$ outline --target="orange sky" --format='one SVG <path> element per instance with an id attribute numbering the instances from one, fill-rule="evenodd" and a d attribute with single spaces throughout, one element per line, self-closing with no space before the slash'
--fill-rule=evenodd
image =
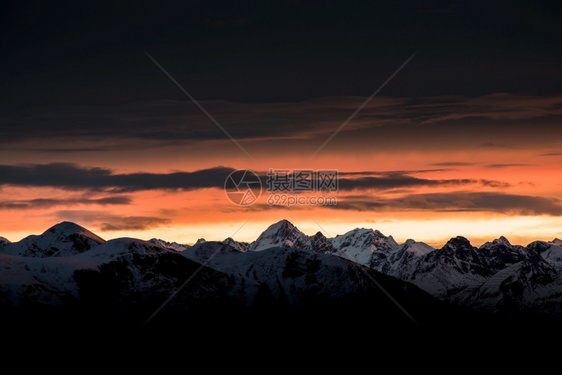
<path id="1" fill-rule="evenodd" d="M 397 173 L 431 182 L 413 186 L 367 187 L 349 188 L 326 194 L 337 200 L 337 207 L 298 203 L 288 207 L 267 205 L 271 192 L 263 191 L 259 201 L 241 208 L 230 202 L 222 187 L 199 188 L 194 190 L 155 189 L 113 193 L 106 190 L 96 190 L 4 185 L 1 189 L 4 204 L 0 221 L 1 235 L 15 242 L 28 234 L 38 234 L 57 222 L 65 220 L 75 221 L 107 239 L 124 236 L 146 239 L 155 237 L 187 244 L 194 243 L 197 239 L 220 240 L 231 237 L 241 241 L 252 241 L 271 223 L 286 218 L 310 236 L 319 231 L 330 237 L 358 227 L 375 228 L 401 242 L 411 238 L 440 247 L 452 236 L 463 235 L 477 245 L 503 235 L 515 243 L 525 245 L 536 239 L 548 240 L 562 236 L 561 204 L 557 197 L 562 196 L 561 156 L 553 149 L 540 148 L 533 145 L 527 149 L 511 148 L 473 150 L 470 146 L 459 149 L 409 149 L 381 150 L 374 146 L 370 151 L 354 152 L 353 143 L 346 142 L 346 148 L 333 150 L 339 139 L 335 136 L 333 149 L 328 146 L 313 158 L 296 154 L 292 148 L 268 153 L 258 147 L 253 158 L 248 158 L 228 140 L 219 140 L 192 147 L 203 154 L 198 158 L 181 158 L 181 147 L 171 147 L 140 152 L 126 157 L 120 152 L 110 154 L 111 158 L 103 154 L 76 153 L 67 159 L 82 167 L 102 167 L 110 169 L 112 174 L 143 172 L 165 174 L 177 171 L 188 172 L 220 166 L 266 172 L 270 169 L 338 169 L 341 181 L 357 179 L 366 175 L 345 175 L 346 172 L 372 172 L 379 177 L 386 172 Z M 36 153 L 26 162 L 39 161 L 43 164 L 62 161 L 46 153 L 39 158 Z M 533 201 L 510 202 L 511 197 L 540 197 L 548 200 L 535 208 Z M 37 199 L 50 199 L 58 202 L 32 202 L 32 208 L 20 206 L 11 207 L 5 203 L 25 203 Z M 366 201 L 383 203 L 380 207 L 361 208 Z M 104 202 L 108 196 L 123 198 L 123 202 Z M 247 149 L 251 150 L 254 143 L 246 142 Z M 499 207 L 494 199 L 503 201 Z M 498 194 L 490 197 L 478 194 Z M 307 196 L 318 196 L 322 194 L 311 193 Z"/>
<path id="2" fill-rule="evenodd" d="M 230 236 L 242 241 L 252 241 L 273 222 L 287 218 L 308 235 L 322 230 L 329 237 L 360 227 L 377 229 L 401 242 L 411 238 L 439 247 L 452 237 L 463 234 L 475 245 L 503 236 L 519 244 L 562 237 L 562 92 L 561 13 L 538 1 L 492 6 L 487 2 L 421 2 L 325 1 L 319 8 L 304 1 L 276 2 L 171 2 L 165 6 L 130 6 L 81 2 L 31 5 L 20 1 L 7 4 L 0 20 L 1 72 L 0 151 L 0 235 L 13 241 L 42 232 L 60 221 L 71 220 L 107 239 L 123 236 L 193 243 L 200 237 L 218 241 Z M 336 205 L 300 204 L 285 208 L 268 204 L 269 192 L 265 191 L 254 205 L 234 206 L 223 189 L 229 173 L 237 169 L 255 170 L 263 179 L 269 169 L 339 170 L 339 191 L 329 192 Z M 318 193 L 301 194 L 308 199 Z"/>

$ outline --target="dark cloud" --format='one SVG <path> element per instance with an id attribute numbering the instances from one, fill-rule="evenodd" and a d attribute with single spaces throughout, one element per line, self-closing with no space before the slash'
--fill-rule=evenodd
<path id="1" fill-rule="evenodd" d="M 72 190 L 80 190 L 84 189 L 95 190 L 110 190 L 118 192 L 130 192 L 144 190 L 163 189 L 170 190 L 189 190 L 212 187 L 222 187 L 227 177 L 234 169 L 220 167 L 190 172 L 176 172 L 165 174 L 146 173 L 112 174 L 112 170 L 101 168 L 88 168 L 69 163 L 52 163 L 50 164 L 41 164 L 14 166 L 0 165 L 0 185 L 12 185 L 28 187 L 55 187 Z"/>
<path id="2" fill-rule="evenodd" d="M 508 183 L 500 181 L 483 179 L 480 179 L 479 181 L 482 186 L 485 186 L 495 188 L 506 188 L 510 186 Z"/>
<path id="3" fill-rule="evenodd" d="M 364 171 L 362 172 L 350 172 L 338 173 L 336 180 L 338 184 L 338 191 L 365 190 L 391 190 L 395 192 L 400 189 L 447 186 L 452 187 L 458 186 L 473 185 L 484 186 L 496 188 L 504 188 L 509 187 L 508 183 L 500 181 L 483 179 L 430 179 L 415 177 L 405 173 L 407 171 L 373 172 L 375 171 Z M 263 187 L 271 191 L 276 186 L 267 182 L 269 178 L 276 180 L 275 172 L 272 178 L 262 174 L 261 180 L 266 182 Z M 322 186 L 323 180 L 319 179 L 312 179 L 311 186 Z M 420 173 L 433 172 L 437 170 L 413 170 L 408 172 L 413 174 Z M 294 177 L 290 172 L 288 175 L 289 180 Z"/>
<path id="4" fill-rule="evenodd" d="M 447 193 L 413 194 L 399 198 L 389 199 L 357 197 L 350 196 L 338 198 L 338 204 L 327 208 L 350 210 L 367 211 L 376 209 L 446 211 L 453 212 L 475 212 L 482 211 L 506 214 L 535 215 L 545 215 L 558 216 L 562 215 L 562 199 L 534 196 L 509 194 L 498 192 L 453 192 Z"/>
<path id="5" fill-rule="evenodd" d="M 146 230 L 162 226 L 171 222 L 169 219 L 161 217 L 143 216 L 122 216 L 110 214 L 99 211 L 64 210 L 55 212 L 55 217 L 61 220 L 70 220 L 79 223 L 84 223 L 86 226 L 99 228 L 99 230 L 107 231 L 130 230 Z"/>
<path id="6" fill-rule="evenodd" d="M 107 197 L 95 199 L 84 198 L 68 199 L 47 199 L 43 198 L 27 200 L 0 201 L 0 209 L 36 209 L 49 208 L 62 205 L 66 206 L 79 205 L 125 205 L 130 204 L 132 200 L 130 197 L 122 196 L 115 196 L 111 197 Z"/>
<path id="7" fill-rule="evenodd" d="M 475 165 L 475 163 L 466 162 L 450 161 L 446 161 L 448 162 L 443 162 L 433 163 L 430 165 L 435 166 L 468 166 Z"/>
<path id="8" fill-rule="evenodd" d="M 9 148 L 14 147 L 21 148 L 21 143 L 32 139 L 36 144 L 33 149 L 48 152 L 78 152 L 111 151 L 140 146 L 152 147 L 196 141 L 220 140 L 225 138 L 225 134 L 191 102 L 186 97 L 178 100 L 158 100 L 127 103 L 119 106 L 60 106 L 29 108 L 4 114 L 2 130 L 3 136 L 0 142 Z M 304 102 L 256 103 L 237 103 L 222 101 L 200 101 L 201 105 L 237 140 L 256 139 L 298 139 L 331 132 L 336 120 L 343 122 L 365 99 L 361 97 L 313 98 Z M 402 116 L 395 118 L 398 109 L 406 100 L 381 97 L 361 111 L 367 115 L 378 116 L 379 120 L 386 118 L 394 122 Z M 75 143 L 60 141 L 78 138 L 84 147 L 76 147 Z"/>
<path id="9" fill-rule="evenodd" d="M 105 179 L 110 176 L 111 170 L 103 168 L 83 168 L 71 163 L 53 163 L 49 164 L 39 164 L 14 166 L 8 165 L 0 165 L 0 185 L 35 186 L 53 186 L 67 188 L 89 188 L 98 187 L 99 181 Z"/>
<path id="10" fill-rule="evenodd" d="M 389 174 L 379 177 L 365 177 L 353 179 L 340 179 L 339 183 L 339 187 L 341 191 L 357 189 L 385 189 L 408 188 L 421 187 L 426 186 L 430 187 L 437 186 L 456 186 L 481 183 L 479 180 L 471 179 L 439 179 L 441 180 L 424 179 L 402 174 Z"/>
<path id="11" fill-rule="evenodd" d="M 0 165 L 0 185 L 13 185 L 27 187 L 54 187 L 71 190 L 102 190 L 122 193 L 146 190 L 192 190 L 204 188 L 224 188 L 226 179 L 234 169 L 225 167 L 219 167 L 191 172 L 147 173 L 113 174 L 112 170 L 101 168 L 89 168 L 67 163 L 54 163 L 52 164 L 13 166 Z M 377 173 L 369 172 L 370 176 L 354 177 L 354 174 L 345 173 L 338 177 L 334 176 L 334 180 L 338 183 L 339 190 L 344 191 L 360 189 L 371 189 L 380 190 L 422 187 L 477 185 L 496 187 L 505 187 L 509 185 L 499 181 L 471 179 L 426 179 L 415 177 L 399 172 L 381 172 Z M 260 172 L 260 178 L 264 189 L 274 190 L 279 177 L 277 170 L 272 170 L 274 175 L 268 176 L 266 172 Z M 120 204 L 119 197 L 100 199 L 97 204 Z M 323 181 L 312 177 L 310 186 L 321 186 Z M 292 179 L 292 174 L 288 174 L 288 178 Z M 344 178 L 349 176 L 353 178 Z"/>
<path id="12" fill-rule="evenodd" d="M 420 50 L 416 63 L 384 89 L 392 95 L 433 95 L 444 92 L 477 95 L 494 90 L 502 92 L 539 92 L 559 90 L 560 75 L 559 70 L 560 11 L 554 1 L 532 2 L 516 2 L 507 6 L 481 1 L 457 2 L 453 9 L 446 0 L 423 2 L 411 0 L 392 2 L 326 0 L 320 3 L 304 1 L 161 1 L 155 6 L 142 0 L 133 4 L 104 1 L 63 1 L 55 3 L 7 1 L 0 22 L 0 42 L 3 52 L 0 69 L 4 78 L 2 87 L 10 103 L 21 102 L 109 102 L 131 97 L 173 97 L 175 93 L 160 72 L 143 59 L 142 48 L 149 50 L 200 99 L 218 98 L 241 101 L 297 101 L 312 97 L 340 95 L 369 95 L 413 51 Z"/>
<path id="13" fill-rule="evenodd" d="M 468 148 L 501 143 L 509 147 L 539 147 L 560 138 L 562 110 L 560 92 L 560 15 L 552 4 L 492 7 L 479 1 L 451 7 L 443 0 L 429 4 L 410 0 L 403 2 L 346 2 L 330 0 L 317 7 L 305 1 L 250 1 L 201 3 L 173 1 L 154 7 L 141 1 L 134 5 L 63 1 L 52 4 L 8 2 L 0 19 L 1 75 L 0 153 L 3 160 L 19 160 L 17 153 L 24 150 L 28 160 L 42 152 L 70 158 L 72 153 L 115 152 L 191 144 L 230 142 L 222 131 L 149 60 L 143 51 L 148 51 L 224 128 L 238 140 L 253 154 L 253 146 L 269 150 L 272 143 L 287 140 L 294 142 L 284 150 L 307 149 L 321 145 L 415 50 L 420 52 L 383 90 L 350 121 L 327 147 L 339 147 L 347 152 L 378 149 L 409 151 Z"/>
<path id="14" fill-rule="evenodd" d="M 356 147 L 375 146 L 379 148 L 402 147 L 407 144 L 410 149 L 425 149 L 429 144 L 445 148 L 473 148 L 506 149 L 521 147 L 521 139 L 526 141 L 526 147 L 544 146 L 561 134 L 559 124 L 562 117 L 562 96 L 540 97 L 505 95 L 487 95 L 477 98 L 459 97 L 429 97 L 414 99 L 378 96 L 371 101 L 348 123 L 331 143 L 341 142 L 346 148 L 352 141 Z M 1 141 L 3 150 L 28 150 L 33 152 L 68 153 L 101 152 L 186 145 L 190 142 L 230 141 L 219 128 L 186 98 L 173 100 L 136 101 L 116 106 L 83 105 L 79 106 L 43 106 L 11 111 L 2 114 Z M 201 105 L 236 139 L 252 151 L 250 141 L 280 142 L 288 141 L 310 147 L 317 147 L 342 124 L 364 101 L 365 97 L 338 96 L 334 97 L 313 98 L 297 102 L 257 103 L 238 103 L 223 101 L 200 101 Z M 458 166 L 467 165 L 452 161 L 435 166 Z M 533 132 L 528 125 L 531 120 Z"/>
<path id="15" fill-rule="evenodd" d="M 432 169 L 403 170 L 378 171 L 339 171 L 338 174 L 340 177 L 345 176 L 345 177 L 350 176 L 379 176 L 398 175 L 402 175 L 421 174 L 425 173 L 440 172 L 449 171 L 452 169 L 434 168 Z"/>
<path id="16" fill-rule="evenodd" d="M 488 168 L 497 169 L 503 168 L 516 167 L 525 167 L 530 166 L 529 164 L 519 163 L 507 163 L 503 164 L 499 163 L 497 164 L 489 164 L 484 167 Z"/>
<path id="17" fill-rule="evenodd" d="M 135 230 L 145 230 L 164 225 L 169 223 L 171 220 L 160 218 L 155 217 L 135 216 L 129 217 L 120 217 L 108 218 L 105 220 L 111 220 L 100 223 L 100 229 L 103 231 Z"/>

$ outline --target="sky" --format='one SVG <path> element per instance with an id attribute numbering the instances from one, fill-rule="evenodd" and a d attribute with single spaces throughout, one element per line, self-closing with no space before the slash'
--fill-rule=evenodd
<path id="1" fill-rule="evenodd" d="M 74 221 L 106 239 L 121 237 L 158 238 L 190 245 L 199 239 L 252 241 L 272 223 L 286 218 L 309 236 L 319 231 L 331 238 L 358 227 L 377 229 L 401 242 L 411 238 L 440 248 L 450 237 L 465 236 L 476 246 L 504 235 L 515 245 L 562 237 L 562 93 L 562 7 L 558 1 L 297 1 L 163 1 L 154 2 L 72 1 L 31 2 L 5 1 L 0 5 L 0 235 L 15 242 L 30 234 L 39 234 L 60 221 Z"/>

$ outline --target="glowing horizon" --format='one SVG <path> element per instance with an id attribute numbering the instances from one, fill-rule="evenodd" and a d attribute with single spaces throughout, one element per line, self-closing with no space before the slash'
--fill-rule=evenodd
<path id="1" fill-rule="evenodd" d="M 3 51 L 0 126 L 0 235 L 15 242 L 30 234 L 39 234 L 60 221 L 72 221 L 107 239 L 125 236 L 143 239 L 157 238 L 189 244 L 202 237 L 214 241 L 229 237 L 250 242 L 274 222 L 287 218 L 309 236 L 321 230 L 329 238 L 359 227 L 376 229 L 400 242 L 410 238 L 439 247 L 452 237 L 465 235 L 475 246 L 503 235 L 516 244 L 562 237 L 562 104 L 558 14 L 547 7 L 531 3 L 508 8 L 476 3 L 360 2 L 352 4 L 328 1 L 321 7 L 311 7 L 301 2 L 188 4 L 173 1 L 160 11 L 147 7 L 102 7 L 90 4 L 32 6 L 9 3 L 0 25 Z M 224 190 L 226 178 L 234 170 L 255 170 L 263 184 L 270 170 L 338 170 L 338 191 L 298 192 L 305 200 L 318 196 L 336 200 L 336 205 L 299 204 L 288 207 L 272 205 L 265 193 L 250 206 L 233 205 Z"/>

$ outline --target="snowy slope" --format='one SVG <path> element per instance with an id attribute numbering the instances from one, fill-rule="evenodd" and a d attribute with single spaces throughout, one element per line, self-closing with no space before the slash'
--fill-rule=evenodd
<path id="1" fill-rule="evenodd" d="M 392 236 L 386 236 L 377 230 L 361 228 L 357 228 L 342 235 L 337 236 L 332 240 L 332 244 L 335 250 L 334 254 L 341 257 L 355 261 L 385 274 L 399 278 L 411 282 L 416 279 L 413 276 L 424 256 L 435 250 L 434 248 L 422 242 L 417 242 L 411 239 L 401 244 L 396 243 Z M 428 285 L 422 283 L 427 289 Z"/>
<path id="2" fill-rule="evenodd" d="M 306 235 L 290 222 L 286 220 L 282 220 L 271 225 L 254 241 L 245 248 L 249 251 L 260 251 L 275 247 L 284 247 L 311 251 L 330 254 L 336 252 L 331 239 L 323 235 L 320 231 L 311 236 Z"/>
<path id="3" fill-rule="evenodd" d="M 558 241 L 555 240 L 551 242 L 541 242 L 537 241 L 529 245 L 529 247 L 534 246 L 535 248 L 547 262 L 553 266 L 558 272 L 562 272 L 562 241 L 558 240 Z"/>
<path id="4" fill-rule="evenodd" d="M 541 252 L 545 262 L 535 266 L 536 272 L 550 274 L 549 268 L 562 271 L 562 251 L 555 241 L 531 244 L 526 247 L 512 244 L 503 236 L 484 244 L 478 248 L 471 245 L 469 240 L 460 236 L 452 238 L 439 250 L 424 243 L 409 239 L 400 245 L 390 236 L 386 236 L 379 231 L 367 228 L 357 228 L 336 237 L 329 239 L 318 233 L 314 236 L 307 236 L 285 219 L 270 226 L 250 246 L 250 250 L 261 251 L 278 246 L 335 255 L 369 267 L 384 274 L 412 283 L 441 300 L 481 309 L 486 305 L 491 310 L 497 310 L 498 298 L 504 298 L 499 286 L 506 279 L 512 280 L 523 277 L 519 270 L 528 268 L 534 254 Z M 533 305 L 536 301 L 527 297 L 528 303 L 522 303 L 520 307 Z M 561 288 L 556 286 L 551 290 L 553 298 L 558 298 L 557 290 Z M 524 288 L 537 288 L 527 283 Z"/>
<path id="5" fill-rule="evenodd" d="M 221 254 L 223 255 L 228 254 L 245 252 L 245 248 L 238 243 L 228 239 L 224 241 L 199 241 L 191 247 L 180 252 L 184 256 L 199 263 L 213 265 L 218 261 L 217 255 Z"/>
<path id="6" fill-rule="evenodd" d="M 74 223 L 68 222 L 62 222 L 52 227 L 39 236 L 35 235 L 31 235 L 18 242 L 7 244 L 0 248 L 0 253 L 4 254 L 34 257 L 62 257 L 77 254 L 88 250 L 105 242 L 106 241 L 86 229 Z"/>
<path id="7" fill-rule="evenodd" d="M 299 230 L 291 223 L 287 220 L 282 220 L 271 225 L 254 241 L 248 246 L 248 251 L 261 251 L 275 247 L 286 247 L 304 249 L 311 249 L 312 247 L 310 238 Z"/>
<path id="8" fill-rule="evenodd" d="M 154 311 L 171 296 L 160 321 L 163 325 L 177 313 L 204 316 L 216 314 L 265 314 L 269 316 L 287 313 L 326 314 L 361 313 L 389 321 L 408 322 L 408 317 L 400 312 L 400 308 L 381 290 L 382 286 L 391 290 L 394 298 L 414 313 L 426 314 L 421 306 L 437 306 L 433 298 L 413 285 L 381 274 L 345 259 L 316 251 L 276 247 L 260 251 L 246 251 L 245 245 L 228 238 L 223 241 L 200 241 L 194 246 L 178 251 L 163 244 L 131 238 L 120 238 L 101 243 L 79 253 L 63 256 L 31 256 L 0 254 L 0 315 L 16 307 L 33 312 L 37 306 L 56 306 L 69 308 L 76 317 L 93 314 L 100 319 L 105 315 L 114 320 L 114 313 L 128 321 L 138 322 Z M 44 243 L 60 249 L 80 227 L 65 225 L 50 231 L 62 243 L 57 243 L 46 235 L 33 243 Z M 79 234 L 88 234 L 80 229 Z M 38 250 L 35 254 L 45 254 Z"/>
<path id="9" fill-rule="evenodd" d="M 488 278 L 477 288 L 471 289 L 470 294 L 462 293 L 452 299 L 457 303 L 469 306 L 475 309 L 512 314 L 520 314 L 528 311 L 553 316 L 562 312 L 562 280 L 554 267 L 538 254 L 507 266 Z"/>
<path id="10" fill-rule="evenodd" d="M 171 242 L 160 239 L 154 238 L 153 238 L 147 241 L 156 245 L 160 246 L 177 251 L 182 251 L 190 247 L 187 245 L 180 244 L 176 242 Z"/>
<path id="11" fill-rule="evenodd" d="M 93 248 L 78 254 L 57 257 L 23 256 L 0 254 L 0 295 L 4 295 L 4 302 L 17 303 L 33 298 L 35 289 L 45 291 L 39 300 L 44 303 L 48 301 L 53 304 L 62 303 L 63 299 L 72 297 L 77 299 L 79 292 L 75 277 L 75 271 L 89 269 L 97 270 L 101 266 L 117 259 L 128 262 L 136 256 L 161 254 L 173 251 L 141 240 L 123 238 L 108 241 Z"/>
<path id="12" fill-rule="evenodd" d="M 222 243 L 231 247 L 237 250 L 238 251 L 243 252 L 248 251 L 249 243 L 245 242 L 240 242 L 235 240 L 230 237 L 227 237 Z"/>
<path id="13" fill-rule="evenodd" d="M 238 242 L 231 238 L 220 241 L 198 240 L 194 246 L 185 246 L 154 239 L 147 241 L 131 238 L 121 238 L 105 241 L 79 225 L 65 222 L 56 225 L 39 236 L 30 236 L 19 242 L 3 244 L 0 248 L 0 308 L 19 306 L 60 306 L 77 305 L 84 311 L 112 310 L 135 311 L 135 319 L 144 317 L 169 297 L 174 296 L 167 304 L 170 312 L 200 311 L 204 315 L 214 311 L 252 311 L 266 308 L 266 312 L 308 310 L 320 315 L 349 304 L 359 304 L 371 314 L 382 308 L 384 319 L 393 319 L 397 308 L 377 284 L 379 280 L 392 290 L 391 295 L 421 314 L 419 300 L 440 312 L 444 305 L 436 306 L 430 295 L 450 305 L 467 307 L 481 311 L 513 315 L 519 313 L 562 315 L 562 241 L 534 241 L 527 246 L 513 245 L 504 236 L 476 248 L 462 236 L 451 238 L 440 250 L 410 239 L 401 244 L 377 230 L 358 228 L 329 239 L 319 232 L 312 236 L 304 234 L 288 221 L 282 220 L 270 226 L 252 243 Z"/>
<path id="14" fill-rule="evenodd" d="M 272 315 L 287 312 L 313 314 L 324 320 L 329 317 L 337 322 L 349 313 L 357 314 L 368 320 L 385 320 L 389 325 L 399 320 L 404 328 L 409 328 L 411 323 L 395 304 L 396 300 L 408 307 L 410 311 L 421 319 L 428 318 L 424 315 L 432 311 L 438 316 L 440 312 L 433 299 L 412 284 L 403 282 L 395 278 L 386 276 L 340 257 L 311 250 L 292 249 L 287 247 L 275 247 L 260 251 L 240 252 L 214 241 L 210 248 L 205 249 L 206 253 L 213 253 L 213 257 L 203 263 L 222 273 L 229 275 L 232 281 L 232 292 L 244 300 L 250 311 L 265 309 Z M 198 257 L 189 249 L 181 253 L 186 257 L 203 261 L 205 257 Z M 380 288 L 391 290 L 394 302 Z M 420 299 L 420 305 L 409 303 L 414 296 Z M 433 306 L 421 312 L 421 305 L 426 303 Z"/>
<path id="15" fill-rule="evenodd" d="M 398 243 L 391 237 L 387 237 L 377 230 L 361 228 L 357 228 L 342 235 L 336 236 L 332 241 L 332 245 L 336 250 L 335 254 L 346 258 L 363 265 L 371 266 L 373 260 L 383 253 L 388 254 L 394 249 L 398 247 Z"/>

